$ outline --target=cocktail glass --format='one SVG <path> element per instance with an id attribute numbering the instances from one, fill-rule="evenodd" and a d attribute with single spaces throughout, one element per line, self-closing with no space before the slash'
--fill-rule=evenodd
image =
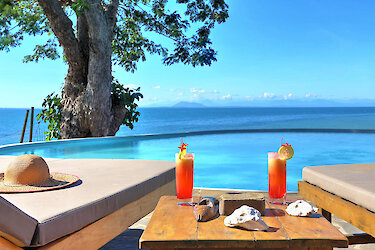
<path id="1" fill-rule="evenodd" d="M 286 195 L 287 191 L 286 186 L 286 159 L 280 159 L 278 152 L 268 152 L 268 165 L 269 187 L 269 198 L 271 203 L 278 204 L 286 204 Z"/>
<path id="2" fill-rule="evenodd" d="M 178 197 L 180 203 L 182 202 L 190 203 L 192 202 L 193 180 L 193 176 L 194 170 L 193 172 L 194 164 L 194 154 L 192 153 L 186 153 L 182 159 L 179 159 L 179 155 L 178 152 L 175 156 L 176 160 L 176 185 L 177 199 Z"/>

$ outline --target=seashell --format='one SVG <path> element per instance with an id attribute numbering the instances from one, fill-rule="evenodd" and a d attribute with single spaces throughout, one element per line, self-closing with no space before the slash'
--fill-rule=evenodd
<path id="1" fill-rule="evenodd" d="M 307 202 L 303 200 L 298 200 L 288 205 L 288 206 L 285 211 L 290 215 L 295 216 L 307 216 L 311 214 L 313 214 L 317 212 L 317 208 L 315 208 L 312 206 Z"/>
<path id="2" fill-rule="evenodd" d="M 204 197 L 198 204 L 194 206 L 194 215 L 197 221 L 204 222 L 214 218 L 218 216 L 219 210 L 219 202 L 216 198 L 210 197 Z"/>
<path id="3" fill-rule="evenodd" d="M 268 231 L 269 227 L 263 220 L 259 211 L 251 207 L 244 205 L 239 208 L 235 210 L 232 214 L 225 218 L 224 221 L 225 226 L 232 227 L 240 227 L 249 230 Z"/>

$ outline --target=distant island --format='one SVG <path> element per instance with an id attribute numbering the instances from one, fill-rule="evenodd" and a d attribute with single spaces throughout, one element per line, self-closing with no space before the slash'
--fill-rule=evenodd
<path id="1" fill-rule="evenodd" d="M 176 104 L 171 107 L 178 108 L 197 108 L 206 107 L 206 106 L 200 103 L 192 102 L 180 102 Z"/>

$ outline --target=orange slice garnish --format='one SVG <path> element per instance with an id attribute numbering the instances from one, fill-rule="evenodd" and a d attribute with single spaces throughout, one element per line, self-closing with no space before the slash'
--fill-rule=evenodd
<path id="1" fill-rule="evenodd" d="M 286 143 L 287 144 L 284 144 L 280 147 L 278 152 L 279 154 L 280 159 L 287 160 L 291 159 L 292 158 L 294 154 L 294 150 L 293 150 L 292 146 Z"/>

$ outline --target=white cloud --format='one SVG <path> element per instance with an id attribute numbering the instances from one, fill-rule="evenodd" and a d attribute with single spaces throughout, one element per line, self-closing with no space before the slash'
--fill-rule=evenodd
<path id="1" fill-rule="evenodd" d="M 178 96 L 182 96 L 183 94 L 184 93 L 180 92 L 179 91 Z"/>
<path id="2" fill-rule="evenodd" d="M 226 95 L 221 97 L 221 99 L 226 100 L 230 99 L 233 97 L 229 94 Z"/>
<path id="3" fill-rule="evenodd" d="M 200 93 L 198 94 L 206 93 L 206 91 L 204 90 L 199 90 L 195 88 L 191 88 L 190 91 L 190 92 L 195 93 Z"/>
<path id="4" fill-rule="evenodd" d="M 307 98 L 316 98 L 317 96 L 317 95 L 310 93 L 308 93 L 304 96 Z"/>
<path id="5" fill-rule="evenodd" d="M 219 91 L 215 89 L 216 90 L 207 90 L 192 88 L 190 88 L 190 92 L 192 93 L 203 94 L 215 94 L 219 93 Z"/>
<path id="6" fill-rule="evenodd" d="M 264 92 L 262 97 L 260 98 L 271 99 L 272 99 L 276 97 L 277 96 L 273 93 Z"/>
<path id="7" fill-rule="evenodd" d="M 156 89 L 160 89 L 161 88 L 158 84 L 157 86 L 151 86 L 151 88 Z"/>
<path id="8" fill-rule="evenodd" d="M 292 98 L 295 97 L 292 93 L 288 93 L 290 94 L 284 96 L 284 100 L 287 100 Z"/>

